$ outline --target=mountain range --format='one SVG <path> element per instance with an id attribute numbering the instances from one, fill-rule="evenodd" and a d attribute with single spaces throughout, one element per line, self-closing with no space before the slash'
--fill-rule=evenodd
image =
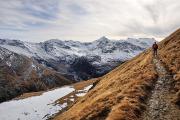
<path id="1" fill-rule="evenodd" d="M 105 37 L 101 37 L 101 38 L 92 42 L 82 42 L 69 40 L 65 41 L 56 39 L 49 40 L 44 42 L 37 43 L 33 43 L 16 40 L 0 39 L 0 46 L 21 55 L 28 57 L 44 66 L 59 72 L 69 79 L 72 79 L 77 81 L 82 80 L 86 80 L 92 78 L 101 76 L 105 74 L 123 62 L 135 56 L 143 51 L 147 48 L 151 46 L 156 39 L 150 38 L 141 38 L 137 39 L 133 38 L 129 38 L 125 40 L 111 40 Z M 88 65 L 88 69 L 86 69 L 87 67 Z"/>
<path id="2" fill-rule="evenodd" d="M 180 29 L 179 29 L 158 43 L 158 56 L 154 56 L 151 48 L 146 49 L 146 47 L 151 45 L 154 41 L 146 43 L 137 39 L 122 41 L 116 41 L 106 40 L 109 42 L 104 42 L 105 37 L 91 43 L 80 43 L 87 47 L 82 51 L 77 53 L 85 53 L 84 50 L 89 49 L 87 46 L 97 43 L 94 49 L 91 51 L 87 51 L 88 55 L 76 55 L 73 61 L 68 59 L 67 62 L 71 69 L 75 71 L 76 76 L 83 77 L 76 73 L 83 73 L 92 72 L 102 65 L 103 63 L 110 64 L 114 64 L 114 61 L 118 62 L 123 61 L 120 65 L 105 75 L 97 78 L 79 82 L 75 84 L 70 84 L 73 82 L 77 82 L 78 79 L 74 80 L 65 78 L 63 73 L 50 66 L 47 66 L 44 61 L 51 62 L 45 58 L 46 54 L 42 54 L 44 57 L 41 62 L 38 58 L 41 57 L 36 53 L 37 56 L 30 56 L 20 53 L 16 50 L 21 48 L 11 42 L 18 42 L 15 40 L 4 40 L 1 45 L 0 50 L 0 74 L 0 100 L 3 101 L 16 97 L 15 99 L 6 102 L 0 103 L 2 113 L 1 118 L 4 119 L 34 119 L 73 120 L 157 120 L 178 120 L 180 117 L 180 74 L 179 70 L 180 66 Z M 122 46 L 116 46 L 116 49 L 109 52 L 102 52 L 103 49 L 107 48 L 108 44 L 122 43 L 123 45 L 130 44 L 137 47 L 133 49 L 139 54 L 131 58 L 119 57 L 117 60 L 115 54 L 118 50 L 120 54 L 124 49 L 117 49 Z M 103 62 L 101 58 L 97 63 L 96 58 L 94 61 L 88 56 L 93 51 L 97 51 L 99 48 L 102 54 L 96 54 L 100 57 L 106 54 L 108 56 Z M 50 42 L 52 46 L 51 53 L 55 49 L 60 49 L 57 45 L 58 40 L 45 41 Z M 126 46 L 127 49 L 133 53 L 132 46 L 128 47 Z M 58 89 L 53 87 L 67 85 Z M 40 91 L 41 92 L 24 93 L 32 91 Z M 43 43 L 27 43 L 30 44 L 36 44 L 38 45 Z M 130 52 L 126 52 L 125 56 L 128 56 Z M 49 89 L 46 91 L 41 91 L 39 90 Z M 110 54 L 115 56 L 109 57 Z M 68 41 L 60 41 L 64 43 Z M 28 42 L 21 42 L 24 44 Z M 18 109 L 14 109 L 15 106 Z M 105 47 L 100 47 L 101 45 Z M 28 52 L 24 50 L 23 52 Z M 94 65 L 99 65 L 98 67 Z"/>
<path id="3" fill-rule="evenodd" d="M 0 67 L 0 102 L 13 98 L 26 92 L 34 92 L 44 90 L 69 84 L 76 82 L 80 80 L 86 80 L 92 78 L 99 77 L 105 74 L 113 69 L 120 64 L 138 54 L 144 50 L 148 47 L 150 47 L 155 40 L 154 39 L 146 38 L 134 39 L 130 38 L 126 40 L 113 41 L 105 37 L 103 37 L 95 41 L 83 43 L 76 41 L 49 40 L 44 42 L 38 43 L 33 43 L 25 42 L 18 40 L 14 40 L 0 39 Z"/>

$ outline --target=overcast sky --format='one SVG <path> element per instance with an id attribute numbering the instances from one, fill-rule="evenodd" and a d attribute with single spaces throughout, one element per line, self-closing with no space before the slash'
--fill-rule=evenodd
<path id="1" fill-rule="evenodd" d="M 106 36 L 112 39 L 117 39 L 129 37 L 153 37 L 159 39 L 163 38 L 175 30 L 180 27 L 180 0 L 0 0 L 0 38 L 18 39 L 26 41 L 37 42 L 44 41 L 50 39 L 57 39 L 67 40 L 71 39 L 74 40 L 87 41 L 91 41 L 97 39 L 102 36 Z"/>

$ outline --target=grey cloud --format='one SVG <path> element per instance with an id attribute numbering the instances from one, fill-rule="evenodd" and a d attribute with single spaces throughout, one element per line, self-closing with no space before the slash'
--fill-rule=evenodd
<path id="1" fill-rule="evenodd" d="M 146 5 L 145 7 L 146 9 L 150 14 L 154 22 L 156 23 L 159 17 L 159 11 L 156 10 L 156 6 L 154 5 Z"/>
<path id="2" fill-rule="evenodd" d="M 0 0 L 0 26 L 1 37 L 13 37 L 25 40 L 27 37 L 29 41 L 41 41 L 53 38 L 67 39 L 88 40 L 93 40 L 101 36 L 119 37 L 139 36 L 143 35 L 143 37 L 165 37 L 171 32 L 180 27 L 180 21 L 179 23 L 180 15 L 179 13 L 180 9 L 180 0 L 108 0 L 104 1 L 100 0 L 38 0 Z"/>

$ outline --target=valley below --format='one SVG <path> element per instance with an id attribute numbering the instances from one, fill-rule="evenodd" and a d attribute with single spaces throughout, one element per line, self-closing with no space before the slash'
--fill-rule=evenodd
<path id="1" fill-rule="evenodd" d="M 98 80 L 90 80 L 88 81 L 82 82 L 75 84 L 70 85 L 61 87 L 60 88 L 56 88 L 46 91 L 30 93 L 25 93 L 22 95 L 12 100 L 6 102 L 0 103 L 0 119 L 3 120 L 45 120 L 50 118 L 54 116 L 58 113 L 65 109 L 67 109 L 73 103 L 79 99 L 77 98 L 83 97 L 93 85 L 94 82 Z"/>

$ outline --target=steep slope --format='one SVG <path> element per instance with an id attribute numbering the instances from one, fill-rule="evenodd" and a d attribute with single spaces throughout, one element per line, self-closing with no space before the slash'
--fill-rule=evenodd
<path id="1" fill-rule="evenodd" d="M 161 42 L 160 47 L 160 58 L 162 61 L 162 62 L 168 71 L 169 74 L 173 77 L 173 81 L 171 82 L 172 86 L 171 85 L 172 97 L 173 101 L 180 107 L 180 29 L 179 29 L 172 34 L 173 35 L 168 36 L 165 40 Z"/>
<path id="2" fill-rule="evenodd" d="M 83 43 L 76 41 L 68 40 L 70 41 L 63 41 L 55 39 L 54 39 L 39 43 L 33 43 L 25 42 L 18 40 L 8 40 L 0 39 L 0 46 L 5 48 L 11 51 L 33 58 L 39 62 L 39 63 L 52 68 L 57 71 L 60 72 L 68 77 L 72 79 L 78 80 L 82 80 L 91 78 L 101 76 L 108 72 L 123 62 L 133 57 L 152 45 L 152 44 L 155 40 L 152 38 L 141 38 L 137 39 L 129 38 L 126 40 L 120 40 L 116 41 L 114 40 L 110 40 L 105 37 L 103 37 L 99 39 L 92 42 L 84 43 Z M 94 67 L 93 68 L 92 72 L 85 71 L 82 73 L 83 69 L 74 67 L 77 62 L 75 61 L 80 60 L 83 58 L 87 59 L 86 64 L 90 64 Z"/>
<path id="3" fill-rule="evenodd" d="M 178 29 L 178 30 L 169 36 L 163 41 L 161 43 L 159 46 L 160 50 L 158 58 L 154 59 L 154 63 L 156 66 L 156 70 L 158 73 L 159 77 L 155 86 L 155 88 L 152 92 L 152 96 L 150 98 L 147 103 L 147 109 L 144 113 L 142 117 L 143 120 L 150 120 L 154 119 L 161 120 L 168 120 L 172 119 L 175 120 L 179 120 L 180 118 L 180 111 L 179 100 L 180 102 L 179 91 L 180 87 L 179 84 L 180 76 L 179 78 L 180 60 L 180 29 Z"/>
<path id="4" fill-rule="evenodd" d="M 157 82 L 156 82 L 154 90 L 153 89 L 152 94 L 147 103 L 147 108 L 142 116 L 142 120 L 169 120 L 173 119 L 174 120 L 178 120 L 180 117 L 180 109 L 174 104 L 172 104 L 172 99 L 173 97 L 171 89 L 172 85 L 173 79 L 172 75 L 170 74 L 169 73 L 162 64 L 160 60 L 156 58 L 153 61 L 156 67 L 156 71 L 157 71 L 159 76 Z"/>
<path id="5" fill-rule="evenodd" d="M 180 79 L 179 75 L 180 43 L 180 29 L 159 43 L 160 49 L 159 54 L 159 58 L 153 58 L 151 50 L 147 50 L 134 58 L 126 62 L 117 68 L 106 75 L 102 77 L 100 81 L 86 96 L 81 99 L 75 104 L 67 111 L 54 118 L 56 120 L 111 120 L 131 120 L 146 119 L 146 114 L 145 116 L 144 114 L 148 112 L 153 103 L 155 104 L 157 102 L 148 102 L 154 100 L 158 100 L 157 109 L 153 108 L 153 113 L 159 112 L 160 116 L 161 117 L 165 115 L 168 109 L 169 105 L 171 109 L 167 112 L 168 114 L 164 120 L 173 119 L 178 120 L 178 114 L 180 114 L 180 110 L 177 106 L 180 102 L 179 92 L 180 88 L 179 83 Z M 159 109 L 161 103 L 168 106 L 165 110 Z M 163 80 L 163 76 L 161 78 L 161 74 L 165 74 L 164 77 L 170 76 L 170 78 Z M 154 120 L 154 116 L 147 118 L 147 119 Z M 155 117 L 158 120 L 160 120 L 164 118 Z M 164 97 L 162 96 L 170 96 L 170 98 Z M 162 72 L 164 68 L 166 72 Z M 175 114 L 171 116 L 172 112 Z M 159 89 L 156 89 L 158 85 Z M 166 98 L 168 98 L 168 103 L 166 99 Z M 171 111 L 170 110 L 175 110 Z"/>
<path id="6" fill-rule="evenodd" d="M 71 119 L 78 120 L 82 119 L 83 120 L 90 119 L 94 120 L 98 119 L 102 120 L 107 118 L 110 119 L 121 119 L 125 118 L 130 119 L 132 118 L 137 119 L 138 116 L 141 110 L 145 108 L 143 102 L 145 102 L 146 97 L 150 91 L 155 81 L 157 76 L 154 70 L 154 68 L 152 62 L 152 57 L 150 53 L 150 51 L 146 51 L 146 52 L 123 64 L 122 65 L 103 77 L 94 89 L 93 89 L 83 98 L 70 109 L 66 112 L 54 119 L 61 120 L 66 120 Z"/>
<path id="7" fill-rule="evenodd" d="M 72 81 L 67 79 L 60 74 L 53 70 L 45 67 L 39 64 L 35 61 L 22 55 L 19 55 L 4 48 L 0 47 L 0 102 L 10 99 L 25 92 L 35 91 L 46 90 L 46 89 L 54 87 L 72 83 Z"/>

